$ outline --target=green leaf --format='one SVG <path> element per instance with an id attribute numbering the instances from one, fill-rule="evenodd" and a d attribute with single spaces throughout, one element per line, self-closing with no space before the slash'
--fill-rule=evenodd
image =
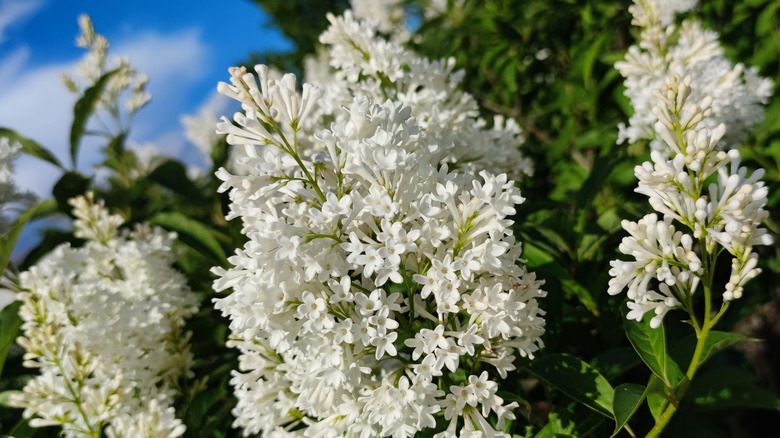
<path id="1" fill-rule="evenodd" d="M 541 275 L 546 278 L 554 278 L 559 281 L 563 289 L 567 294 L 575 296 L 589 311 L 595 315 L 599 314 L 598 306 L 594 297 L 590 290 L 579 283 L 544 251 L 537 246 L 527 242 L 523 246 L 523 257 L 528 260 L 528 266 Z"/>
<path id="2" fill-rule="evenodd" d="M 529 365 L 528 369 L 533 375 L 583 404 L 608 417 L 613 418 L 613 406 L 614 390 L 607 380 L 594 368 L 577 358 L 566 354 L 553 354 L 535 360 Z"/>
<path id="3" fill-rule="evenodd" d="M 167 188 L 193 202 L 202 202 L 204 199 L 203 193 L 192 183 L 187 175 L 186 169 L 182 163 L 174 160 L 167 160 L 159 165 L 149 174 L 148 179 L 157 183 Z"/>
<path id="4" fill-rule="evenodd" d="M 56 182 L 52 190 L 52 193 L 57 203 L 59 210 L 63 212 L 69 212 L 73 209 L 68 202 L 71 198 L 83 195 L 88 190 L 90 183 L 90 179 L 76 171 L 68 171 Z"/>
<path id="5" fill-rule="evenodd" d="M 646 396 L 648 407 L 654 419 L 657 421 L 667 404 L 668 403 L 666 389 L 663 383 L 656 375 L 652 374 L 649 381 L 646 392 Z"/>
<path id="6" fill-rule="evenodd" d="M 63 167 L 59 160 L 48 150 L 34 140 L 27 138 L 8 128 L 0 128 L 0 137 L 8 138 L 13 143 L 19 143 L 24 153 L 46 161 L 63 170 Z"/>
<path id="7" fill-rule="evenodd" d="M 591 366 L 597 369 L 607 380 L 612 380 L 622 375 L 632 369 L 641 362 L 634 350 L 630 347 L 625 346 L 610 349 L 599 354 L 590 361 Z"/>
<path id="8" fill-rule="evenodd" d="M 780 399 L 774 391 L 756 384 L 754 375 L 747 370 L 732 366 L 722 366 L 702 372 L 692 382 L 685 399 L 691 400 L 699 408 L 716 409 L 751 408 L 767 409 L 780 411 Z"/>
<path id="9" fill-rule="evenodd" d="M 124 145 L 128 134 L 129 133 L 125 131 L 114 137 L 109 141 L 104 150 L 106 158 L 103 165 L 114 170 L 121 175 L 126 174 L 127 172 L 127 153 Z"/>
<path id="10" fill-rule="evenodd" d="M 614 233 L 618 230 L 622 228 L 621 223 L 622 217 L 618 213 L 617 208 L 613 207 L 604 211 L 598 218 L 596 222 L 599 227 L 605 231 L 609 233 Z"/>
<path id="11" fill-rule="evenodd" d="M 36 428 L 29 425 L 30 419 L 22 419 L 9 433 L 8 437 L 13 437 L 22 438 L 20 437 L 28 438 L 47 437 L 60 436 L 57 432 L 58 428 L 51 426 L 50 427 Z"/>
<path id="12" fill-rule="evenodd" d="M 773 3 L 761 12 L 756 22 L 756 27 L 755 31 L 757 35 L 770 35 L 777 27 L 777 9 L 780 8 L 780 3 Z"/>
<path id="13" fill-rule="evenodd" d="M 515 402 L 519 404 L 525 411 L 529 413 L 532 411 L 532 407 L 529 401 L 524 398 L 519 396 L 516 392 L 504 391 L 499 390 L 496 394 L 503 399 L 508 402 Z"/>
<path id="14" fill-rule="evenodd" d="M 56 211 L 56 203 L 52 200 L 46 200 L 35 205 L 20 215 L 11 225 L 8 230 L 0 236 L 0 273 L 4 272 L 10 261 L 12 252 L 21 233 L 27 223 L 34 219 L 48 215 Z"/>
<path id="15" fill-rule="evenodd" d="M 85 131 L 88 120 L 93 113 L 98 102 L 108 82 L 114 75 L 118 73 L 119 69 L 115 69 L 106 73 L 97 80 L 94 85 L 85 90 L 84 94 L 76 103 L 74 107 L 74 117 L 70 133 L 70 155 L 74 169 L 76 167 L 78 151 L 80 143 Z"/>
<path id="16" fill-rule="evenodd" d="M 619 385 L 615 388 L 613 404 L 613 410 L 616 422 L 613 437 L 625 426 L 641 405 L 646 395 L 646 388 L 637 384 L 627 383 Z"/>
<path id="17" fill-rule="evenodd" d="M 604 189 L 604 184 L 612 169 L 616 160 L 613 155 L 602 155 L 597 157 L 595 162 L 586 179 L 582 184 L 576 196 L 577 223 L 576 227 L 579 232 L 583 231 L 588 219 L 585 213 L 587 208 L 600 191 Z"/>
<path id="18" fill-rule="evenodd" d="M 573 422 L 563 420 L 555 413 L 551 413 L 548 417 L 548 422 L 535 436 L 535 438 L 561 438 L 570 437 L 574 438 L 578 435 L 575 434 L 575 426 Z"/>
<path id="19" fill-rule="evenodd" d="M 593 260 L 601 249 L 604 247 L 604 243 L 608 240 L 610 236 L 605 234 L 583 234 L 577 249 L 577 259 L 580 261 L 584 261 Z"/>
<path id="20" fill-rule="evenodd" d="M 655 374 L 663 381 L 666 386 L 672 387 L 682 379 L 683 375 L 677 363 L 667 354 L 665 332 L 663 324 L 656 329 L 651 328 L 649 322 L 653 315 L 651 314 L 646 314 L 642 322 L 635 321 L 626 319 L 624 310 L 624 327 L 628 338 L 635 350 L 651 370 Z"/>
<path id="21" fill-rule="evenodd" d="M 592 79 L 593 77 L 593 68 L 598 57 L 603 51 L 602 46 L 610 35 L 609 33 L 604 33 L 599 35 L 599 36 L 594 42 L 590 43 L 589 47 L 583 57 L 582 68 L 582 75 L 584 84 L 586 88 L 592 87 L 593 83 Z"/>
<path id="22" fill-rule="evenodd" d="M 22 320 L 18 313 L 21 303 L 20 301 L 14 301 L 0 311 L 0 375 L 1 377 L 6 358 L 11 346 L 16 338 L 18 331 L 22 324 Z"/>
<path id="23" fill-rule="evenodd" d="M 213 411 L 213 407 L 219 402 L 223 402 L 228 393 L 226 389 L 222 387 L 216 387 L 197 394 L 190 404 L 187 412 L 186 421 L 187 426 L 191 429 L 194 427 L 200 428 L 209 418 L 209 412 Z"/>
<path id="24" fill-rule="evenodd" d="M 712 356 L 721 351 L 741 343 L 750 342 L 757 342 L 761 340 L 750 338 L 735 333 L 718 331 L 710 331 L 705 342 L 700 359 L 700 365 Z M 675 345 L 670 354 L 679 364 L 686 364 L 690 363 L 695 347 L 697 340 L 696 335 L 691 335 L 682 339 Z"/>
<path id="25" fill-rule="evenodd" d="M 175 212 L 170 212 L 166 213 L 160 213 L 152 218 L 151 223 L 162 227 L 169 230 L 177 232 L 180 240 L 194 249 L 208 257 L 219 264 L 224 265 L 226 261 L 226 256 L 217 239 L 211 229 L 199 222 L 188 217 L 183 214 Z"/>
<path id="26" fill-rule="evenodd" d="M 211 153 L 212 169 L 212 174 L 218 169 L 225 166 L 229 155 L 229 146 L 226 141 L 226 136 L 222 134 L 212 147 Z"/>

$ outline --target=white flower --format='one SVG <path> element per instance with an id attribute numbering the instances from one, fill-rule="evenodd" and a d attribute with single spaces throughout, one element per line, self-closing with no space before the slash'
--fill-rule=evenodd
<path id="1" fill-rule="evenodd" d="M 103 89 L 97 103 L 97 108 L 107 110 L 121 123 L 119 112 L 122 107 L 121 98 L 129 91 L 130 95 L 124 103 L 124 109 L 131 114 L 136 112 L 148 103 L 151 97 L 146 90 L 148 78 L 145 74 L 140 73 L 133 68 L 125 58 L 112 59 L 108 57 L 108 51 L 109 43 L 105 37 L 95 32 L 91 19 L 83 13 L 78 19 L 81 32 L 76 41 L 78 46 L 89 50 L 76 67 L 77 76 L 63 74 L 63 80 L 67 88 L 74 93 L 81 94 L 91 87 L 95 85 L 102 76 L 111 71 L 116 70 Z"/>
<path id="2" fill-rule="evenodd" d="M 31 204 L 35 198 L 32 194 L 19 191 L 16 186 L 13 180 L 13 175 L 14 169 L 13 162 L 17 159 L 22 146 L 17 143 L 12 143 L 8 138 L 0 136 L 0 233 L 4 233 L 7 230 L 9 218 L 7 216 L 8 210 L 15 209 L 22 209 Z"/>
<path id="3" fill-rule="evenodd" d="M 308 115 L 296 110 L 295 90 L 268 79 L 264 68 L 258 66 L 259 80 L 233 69 L 231 85 L 222 85 L 222 91 L 244 104 L 244 113 L 218 127 L 234 145 L 265 148 L 244 158 L 247 175 L 234 175 L 221 169 L 217 174 L 231 199 L 229 218 L 242 218 L 248 242 L 230 258 L 231 269 L 214 268 L 216 291 L 232 288 L 232 293 L 216 301 L 216 307 L 231 320 L 232 344 L 241 351 L 240 367 L 232 382 L 238 400 L 235 425 L 247 434 L 268 433 L 300 421 L 302 434 L 314 436 L 348 435 L 408 437 L 435 426 L 448 392 L 438 390 L 444 371 L 469 370 L 477 363 L 484 363 L 486 379 L 507 375 L 516 354 L 531 357 L 540 347 L 545 322 L 536 301 L 545 295 L 534 275 L 515 265 L 522 249 L 512 236 L 510 217 L 523 199 L 508 176 L 483 172 L 478 176 L 450 171 L 440 152 L 441 144 L 417 123 L 410 108 L 391 100 L 375 103 L 363 95 L 349 100 L 324 130 L 316 116 L 316 104 Z M 501 423 L 512 414 L 491 406 L 478 427 L 488 427 L 490 421 Z M 357 38 L 361 31 L 358 24 L 345 19 L 342 30 Z M 337 59 L 344 65 L 357 61 L 345 52 Z"/>
<path id="4" fill-rule="evenodd" d="M 398 0 L 350 0 L 351 8 L 356 18 L 369 22 L 380 32 L 391 35 L 395 40 L 402 41 L 407 39 L 409 35 L 409 31 L 405 28 L 405 21 L 406 17 L 403 8 L 402 2 Z"/>
<path id="5" fill-rule="evenodd" d="M 626 317 L 640 321 L 646 312 L 653 310 L 655 314 L 649 324 L 655 328 L 659 327 L 665 314 L 672 308 L 687 304 L 686 310 L 690 311 L 690 299 L 701 282 L 710 294 L 717 256 L 723 248 L 733 256 L 731 277 L 723 293 L 724 301 L 741 298 L 744 283 L 758 275 L 757 256 L 752 251 L 753 245 L 769 245 L 773 241 L 760 224 L 769 216 L 765 209 L 768 191 L 759 180 L 764 174 L 762 169 L 747 177 L 748 170 L 740 166 L 740 153 L 733 149 L 726 152 L 718 150 L 727 130 L 723 123 L 712 129 L 707 127 L 714 116 L 715 99 L 707 95 L 698 101 L 692 100 L 696 94 L 692 89 L 693 77 L 672 76 L 666 79 L 664 87 L 656 90 L 653 111 L 657 121 L 654 125 L 658 149 L 651 153 L 652 163 L 646 162 L 634 169 L 640 184 L 635 191 L 648 196 L 651 207 L 664 216 L 661 222 L 655 213 L 647 215 L 637 223 L 623 220 L 622 226 L 631 235 L 623 239 L 619 247 L 620 252 L 634 260 L 613 260 L 608 292 L 614 295 L 627 288 L 630 311 Z M 691 235 L 679 231 L 673 221 L 691 231 Z"/>
<path id="6" fill-rule="evenodd" d="M 485 169 L 497 173 L 510 173 L 513 178 L 533 174 L 532 163 L 520 154 L 519 147 L 523 142 L 520 128 L 515 120 L 496 116 L 491 122 L 480 118 L 477 104 L 472 96 L 461 91 L 459 85 L 465 73 L 455 70 L 455 59 L 432 61 L 412 52 L 401 45 L 409 32 L 396 26 L 387 39 L 379 35 L 388 31 L 391 22 L 398 22 L 402 12 L 397 1 L 357 0 L 353 2 L 354 11 L 349 9 L 340 17 L 329 15 L 330 26 L 319 38 L 324 47 L 319 56 L 309 59 L 306 64 L 307 80 L 324 90 L 324 98 L 318 108 L 313 108 L 309 127 L 323 126 L 331 120 L 352 117 L 340 109 L 350 105 L 354 98 L 364 96 L 375 102 L 390 99 L 409 108 L 418 125 L 433 139 L 428 146 L 435 162 L 446 162 L 450 166 L 473 174 Z M 377 166 L 389 170 L 397 165 L 397 151 L 375 149 L 369 154 Z M 310 137 L 301 141 L 311 142 L 313 147 L 324 150 Z"/>
<path id="7" fill-rule="evenodd" d="M 24 409 L 25 418 L 37 417 L 36 425 L 61 425 L 65 436 L 74 437 L 105 430 L 109 437 L 125 436 L 174 437 L 184 434 L 184 424 L 174 416 L 172 404 L 177 391 L 177 379 L 188 372 L 191 356 L 188 349 L 188 336 L 181 332 L 185 319 L 197 311 L 197 300 L 188 288 L 184 276 L 172 268 L 174 257 L 171 248 L 174 235 L 143 225 L 130 232 L 117 232 L 122 218 L 109 214 L 101 204 L 94 204 L 91 195 L 73 200 L 76 231 L 89 240 L 79 249 L 62 244 L 20 277 L 23 289 L 21 310 L 23 336 L 17 341 L 26 350 L 24 366 L 38 368 L 41 375 L 29 381 L 20 395 L 12 399 L 13 404 Z"/>
<path id="8" fill-rule="evenodd" d="M 215 93 L 192 115 L 185 115 L 180 118 L 180 122 L 184 130 L 184 134 L 188 141 L 197 147 L 200 152 L 207 162 L 211 162 L 212 150 L 220 139 L 213 126 L 219 121 L 218 114 L 222 112 L 226 109 L 228 101 L 221 94 Z"/>
<path id="9" fill-rule="evenodd" d="M 620 125 L 619 142 L 627 141 L 633 143 L 642 139 L 651 140 L 652 149 L 665 150 L 653 129 L 657 119 L 653 112 L 656 101 L 653 91 L 663 87 L 665 79 L 676 74 L 681 77 L 691 76 L 695 85 L 690 99 L 694 102 L 700 102 L 708 95 L 712 100 L 711 115 L 704 120 L 704 127 L 711 131 L 722 123 L 728 127 L 721 148 L 732 148 L 740 143 L 748 129 L 763 119 L 763 107 L 772 93 L 772 83 L 767 79 L 759 77 L 755 69 L 747 68 L 740 64 L 734 65 L 726 58 L 717 40 L 718 36 L 715 32 L 703 29 L 699 21 L 684 21 L 680 27 L 675 26 L 673 18 L 676 13 L 695 7 L 695 0 L 636 0 L 629 10 L 635 19 L 631 22 L 641 29 L 639 44 L 630 47 L 624 61 L 617 62 L 615 66 L 625 78 L 626 95 L 631 101 L 634 111 L 627 125 Z"/>

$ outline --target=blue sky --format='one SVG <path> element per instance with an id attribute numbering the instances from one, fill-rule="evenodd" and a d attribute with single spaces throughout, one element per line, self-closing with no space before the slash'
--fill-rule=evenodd
<path id="1" fill-rule="evenodd" d="M 193 1 L 176 0 L 154 1 L 0 0 L 0 126 L 12 128 L 46 146 L 65 161 L 68 135 L 75 96 L 65 90 L 59 78 L 62 71 L 71 71 L 85 52 L 74 44 L 78 32 L 77 17 L 84 12 L 92 17 L 97 32 L 106 36 L 110 43 L 110 56 L 128 56 L 132 65 L 150 77 L 151 103 L 139 112 L 134 121 L 131 142 L 141 145 L 155 144 L 164 154 L 193 159 L 199 152 L 186 141 L 180 121 L 182 115 L 195 113 L 204 105 L 219 107 L 224 105 L 214 96 L 217 82 L 228 78 L 227 68 L 245 59 L 251 51 L 288 49 L 291 45 L 268 26 L 268 19 L 259 8 L 247 0 Z M 27 156 L 17 162 L 17 182 L 21 187 L 46 196 L 58 176 L 53 168 Z M 98 152 L 85 146 L 80 161 L 85 163 L 94 162 Z"/>

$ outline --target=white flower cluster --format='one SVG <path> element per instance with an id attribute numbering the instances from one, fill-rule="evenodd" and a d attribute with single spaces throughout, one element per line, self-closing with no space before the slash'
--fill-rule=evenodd
<path id="1" fill-rule="evenodd" d="M 62 244 L 20 277 L 24 292 L 20 293 L 23 336 L 17 341 L 25 349 L 24 366 L 39 369 L 40 375 L 29 381 L 20 394 L 11 400 L 14 404 L 25 409 L 24 415 L 34 427 L 61 425 L 66 437 L 147 437 L 152 438 L 181 436 L 186 428 L 175 415 L 172 403 L 178 391 L 177 380 L 188 372 L 191 356 L 188 346 L 188 336 L 181 331 L 185 319 L 197 311 L 197 300 L 187 287 L 185 277 L 171 266 L 174 261 L 171 245 L 175 236 L 147 226 L 139 226 L 132 232 L 117 232 L 123 219 L 110 213 L 101 205 L 95 205 L 90 197 L 73 198 L 76 235 L 88 239 L 83 247 L 77 248 Z"/>
<path id="2" fill-rule="evenodd" d="M 4 204 L 10 199 L 15 191 L 12 178 L 13 170 L 13 162 L 18 156 L 21 146 L 18 144 L 12 144 L 8 138 L 0 137 L 0 201 Z"/>
<path id="3" fill-rule="evenodd" d="M 405 41 L 409 38 L 410 34 L 406 25 L 406 15 L 401 0 L 350 0 L 350 6 L 355 18 L 367 22 L 379 32 L 385 34 L 398 41 Z"/>
<path id="4" fill-rule="evenodd" d="M 716 32 L 703 29 L 699 21 L 687 20 L 678 27 L 674 25 L 674 14 L 695 7 L 696 1 L 636 0 L 629 10 L 633 16 L 633 24 L 641 29 L 639 44 L 630 47 L 624 61 L 620 61 L 615 65 L 625 79 L 626 96 L 630 98 L 634 111 L 627 126 L 620 124 L 619 142 L 627 141 L 633 143 L 642 139 L 651 140 L 651 147 L 656 150 L 666 149 L 663 141 L 655 136 L 653 107 L 657 104 L 652 91 L 662 87 L 667 77 L 674 75 L 682 77 L 691 76 L 696 85 L 691 98 L 697 103 L 707 96 L 711 96 L 710 115 L 702 123 L 711 131 L 723 122 L 729 129 L 720 143 L 721 148 L 732 148 L 741 142 L 748 129 L 763 119 L 763 106 L 772 94 L 772 82 L 759 76 L 754 68 L 747 68 L 741 64 L 734 65 L 725 57 Z"/>
<path id="5" fill-rule="evenodd" d="M 449 171 L 442 157 L 441 135 L 429 135 L 412 115 L 412 109 L 399 102 L 374 103 L 368 96 L 357 96 L 336 115 L 327 129 L 310 130 L 307 115 L 318 113 L 317 105 L 325 104 L 322 90 L 305 83 L 299 95 L 294 75 L 286 75 L 278 82 L 268 78 L 266 66 L 257 66 L 258 79 L 241 69 L 231 70 L 231 84 L 219 84 L 221 92 L 241 102 L 244 112 L 217 126 L 230 144 L 246 146 L 244 168 L 252 171 L 247 175 L 234 175 L 223 169 L 217 173 L 231 199 L 229 218 L 242 218 L 248 242 L 230 258 L 231 269 L 214 268 L 216 291 L 233 290 L 215 306 L 231 319 L 232 344 L 241 350 L 239 369 L 232 379 L 238 401 L 235 424 L 248 435 L 332 437 L 412 436 L 431 427 L 441 438 L 470 435 L 507 436 L 502 430 L 517 403 L 506 404 L 497 394 L 498 384 L 490 379 L 513 371 L 515 355 L 531 357 L 540 346 L 545 321 L 536 300 L 545 295 L 534 275 L 517 265 L 522 247 L 514 239 L 509 218 L 523 199 L 508 176 L 481 172 L 479 177 Z M 305 153 L 301 137 L 317 142 L 316 153 Z"/>
<path id="6" fill-rule="evenodd" d="M 655 91 L 657 105 L 653 111 L 657 118 L 655 130 L 665 149 L 651 152 L 651 160 L 634 169 L 639 182 L 637 192 L 648 196 L 650 205 L 665 218 L 661 222 L 655 214 L 647 215 L 637 223 L 623 220 L 623 226 L 631 235 L 624 238 L 618 249 L 634 261 L 611 261 L 609 294 L 618 294 L 627 286 L 630 312 L 627 318 L 640 320 L 647 311 L 653 310 L 656 315 L 650 324 L 657 328 L 668 309 L 679 306 L 689 309 L 691 296 L 705 277 L 711 279 L 717 257 L 724 249 L 733 256 L 731 275 L 722 297 L 727 302 L 741 297 L 744 284 L 760 272 L 753 245 L 771 245 L 772 239 L 760 225 L 769 215 L 764 209 L 769 191 L 760 180 L 764 173 L 762 168 L 749 175 L 746 168 L 740 166 L 740 153 L 734 149 L 725 152 L 718 147 L 727 130 L 723 123 L 711 130 L 707 122 L 712 116 L 712 99 L 708 96 L 697 102 L 693 100 L 692 77 L 671 76 L 662 89 Z M 691 235 L 678 230 L 673 221 L 687 228 Z"/>
<path id="7" fill-rule="evenodd" d="M 441 17 L 446 16 L 446 14 L 454 12 L 461 13 L 466 1 L 467 0 L 429 0 L 421 3 L 423 10 L 423 14 L 426 19 Z M 442 23 L 447 26 L 447 20 Z"/>
<path id="8" fill-rule="evenodd" d="M 221 137 L 216 132 L 214 128 L 215 124 L 219 122 L 219 116 L 225 112 L 230 101 L 220 94 L 215 92 L 194 114 L 184 115 L 180 118 L 180 122 L 183 129 L 185 138 L 192 144 L 196 146 L 205 162 L 211 164 L 213 148 L 218 144 Z"/>
<path id="9" fill-rule="evenodd" d="M 497 116 L 489 123 L 480 117 L 477 103 L 471 95 L 458 89 L 463 77 L 463 71 L 455 71 L 455 59 L 431 61 L 405 48 L 402 43 L 408 33 L 403 26 L 387 38 L 380 36 L 379 32 L 386 32 L 390 22 L 398 22 L 389 18 L 382 20 L 371 18 L 361 21 L 349 9 L 340 17 L 329 15 L 330 26 L 319 38 L 324 47 L 319 56 L 308 60 L 306 67 L 306 81 L 324 89 L 324 98 L 306 122 L 310 131 L 335 120 L 343 123 L 348 116 L 341 108 L 349 105 L 356 96 L 366 96 L 375 103 L 390 99 L 409 107 L 418 124 L 440 147 L 432 153 L 435 160 L 447 162 L 452 168 L 471 173 L 487 170 L 494 173 L 508 173 L 510 177 L 517 178 L 534 173 L 532 163 L 518 152 L 523 140 L 520 128 L 515 120 Z M 386 2 L 382 11 L 392 17 L 400 13 L 398 6 L 392 2 Z M 370 2 L 356 2 L 365 4 L 359 10 L 364 12 Z M 312 138 L 307 141 L 314 146 L 320 143 Z"/>
<path id="10" fill-rule="evenodd" d="M 21 147 L 18 143 L 12 143 L 7 137 L 0 137 L 0 234 L 6 232 L 8 225 L 7 218 L 5 214 L 7 210 L 17 204 L 28 205 L 34 198 L 32 194 L 19 192 L 13 180 L 13 174 L 14 168 L 13 163 L 18 157 Z"/>
<path id="11" fill-rule="evenodd" d="M 127 89 L 131 92 L 130 97 L 124 102 L 125 110 L 132 114 L 147 104 L 151 97 L 145 90 L 149 79 L 145 74 L 137 72 L 129 63 L 127 59 L 122 58 L 115 60 L 108 58 L 108 52 L 109 42 L 104 36 L 96 33 L 92 22 L 88 15 L 82 14 L 77 18 L 81 32 L 77 38 L 76 43 L 78 47 L 88 49 L 87 53 L 76 68 L 78 77 L 73 77 L 68 74 L 63 74 L 63 80 L 67 88 L 74 93 L 82 93 L 88 88 L 96 84 L 101 77 L 110 71 L 117 69 L 116 73 L 108 80 L 97 104 L 98 108 L 105 109 L 111 112 L 113 116 L 118 118 L 120 109 L 119 104 L 120 97 Z"/>
<path id="12" fill-rule="evenodd" d="M 18 156 L 21 146 L 17 143 L 11 143 L 7 137 L 0 137 L 0 236 L 9 230 L 10 222 L 10 217 L 7 216 L 8 211 L 16 206 L 23 206 L 30 203 L 34 197 L 30 194 L 19 192 L 13 180 L 13 173 L 14 169 L 13 162 Z M 14 288 L 9 286 L 13 286 L 13 282 L 9 279 L 13 274 L 11 270 L 7 270 L 4 272 L 0 272 L 0 311 L 16 299 Z"/>

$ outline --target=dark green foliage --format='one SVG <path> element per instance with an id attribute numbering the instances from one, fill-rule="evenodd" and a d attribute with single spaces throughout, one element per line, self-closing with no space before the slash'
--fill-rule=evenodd
<path id="1" fill-rule="evenodd" d="M 601 2 L 484 0 L 466 1 L 464 7 L 420 26 L 416 49 L 430 58 L 454 57 L 465 72 L 464 89 L 476 97 L 487 116 L 495 113 L 515 117 L 525 131 L 526 141 L 522 148 L 536 162 L 536 174 L 519 185 L 528 201 L 518 209 L 516 233 L 521 239 L 529 266 L 545 281 L 547 318 L 546 353 L 563 352 L 590 359 L 618 389 L 624 381 L 644 387 L 649 376 L 638 364 L 636 352 L 608 359 L 607 352 L 626 351 L 627 341 L 618 309 L 625 297 L 610 298 L 606 295 L 609 265 L 623 234 L 619 219 L 636 219 L 651 211 L 644 198 L 632 192 L 636 184 L 632 168 L 646 159 L 645 145 L 616 145 L 617 124 L 626 121 L 633 110 L 623 94 L 622 79 L 613 67 L 635 40 L 627 8 L 631 1 L 606 0 Z M 762 74 L 779 82 L 780 2 L 775 0 L 727 1 L 704 2 L 694 15 L 722 35 L 721 41 L 730 60 L 756 66 Z M 777 234 L 780 209 L 780 98 L 768 102 L 766 119 L 742 148 L 748 168 L 765 167 L 770 196 L 770 228 Z M 693 344 L 689 338 L 677 349 L 677 340 L 692 332 L 691 327 L 667 327 L 668 347 L 649 338 L 663 334 L 632 326 L 628 333 L 641 357 L 666 379 L 679 380 L 690 360 Z M 736 302 L 718 329 L 729 330 L 763 303 L 776 297 L 779 269 L 774 249 L 760 248 L 765 274 L 749 284 L 743 300 Z M 539 436 L 556 429 L 556 433 L 580 435 L 582 430 L 560 420 L 566 417 L 559 408 Z M 652 409 L 661 409 L 670 395 L 659 380 L 653 380 L 647 399 Z M 630 417 L 639 436 L 654 424 L 649 412 L 641 405 Z M 713 332 L 707 351 L 713 353 L 739 337 Z M 724 358 L 717 354 L 703 370 L 718 369 Z M 723 430 L 723 421 L 712 418 L 704 430 Z M 685 427 L 682 421 L 673 421 L 669 428 L 671 435 Z M 735 353 L 727 358 L 745 363 L 745 357 Z M 762 421 L 777 422 L 777 416 L 767 415 Z M 680 315 L 666 317 L 665 326 Z M 689 352 L 679 359 L 683 347 Z M 638 390 L 629 393 L 632 402 Z M 728 260 L 720 261 L 727 270 Z M 730 402 L 739 405 L 738 397 Z"/>
<path id="2" fill-rule="evenodd" d="M 295 46 L 295 50 L 291 52 L 270 52 L 259 47 L 257 52 L 251 54 L 249 64 L 262 63 L 275 65 L 283 71 L 298 73 L 302 72 L 304 55 L 314 53 L 320 35 L 327 27 L 326 13 L 340 14 L 350 5 L 348 0 L 289 1 L 283 0 L 252 0 L 268 14 L 272 19 L 273 26 L 282 32 Z"/>
<path id="3" fill-rule="evenodd" d="M 584 404 L 599 413 L 611 418 L 613 414 L 613 408 L 614 390 L 607 380 L 592 367 L 578 358 L 563 354 L 552 354 L 532 361 L 528 367 L 529 372 L 541 380 L 552 385 L 570 397 Z"/>
<path id="4" fill-rule="evenodd" d="M 514 231 L 523 245 L 528 267 L 545 282 L 546 346 L 534 361 L 518 361 L 514 387 L 502 388 L 505 402 L 519 402 L 518 417 L 510 432 L 521 437 L 597 436 L 644 436 L 669 404 L 680 405 L 664 436 L 688 436 L 693 429 L 705 436 L 734 436 L 735 429 L 745 436 L 764 436 L 778 427 L 777 375 L 780 364 L 770 361 L 780 334 L 772 331 L 780 305 L 757 306 L 772 300 L 777 303 L 780 266 L 775 247 L 759 248 L 764 273 L 747 286 L 744 299 L 737 301 L 710 335 L 701 355 L 702 370 L 690 381 L 685 376 L 696 342 L 689 325 L 679 322 L 680 312 L 667 315 L 662 329 L 624 319 L 625 295 L 607 296 L 608 270 L 623 235 L 620 219 L 636 219 L 651 211 L 644 198 L 634 193 L 633 167 L 647 158 L 645 145 L 616 145 L 618 124 L 627 120 L 632 110 L 623 93 L 622 79 L 613 66 L 634 41 L 627 0 L 578 1 L 574 0 L 467 0 L 462 8 L 427 22 L 413 16 L 412 22 L 420 22 L 414 49 L 431 58 L 454 57 L 465 73 L 464 90 L 474 95 L 487 117 L 498 114 L 516 118 L 525 131 L 524 153 L 535 161 L 536 175 L 518 183 L 527 201 L 519 207 Z M 213 308 L 210 267 L 226 264 L 226 257 L 243 245 L 240 222 L 225 222 L 227 198 L 216 193 L 219 182 L 212 173 L 226 161 L 228 147 L 222 140 L 212 153 L 213 167 L 203 178 L 190 178 L 181 163 L 168 159 L 139 174 L 137 157 L 125 148 L 126 131 L 105 139 L 103 167 L 109 171 L 108 184 L 98 187 L 90 176 L 70 171 L 55 185 L 50 213 L 70 214 L 67 199 L 91 189 L 113 209 L 128 218 L 127 226 L 149 221 L 179 234 L 179 267 L 202 302 L 201 312 L 190 320 L 195 377 L 182 383 L 185 392 L 177 407 L 190 436 L 239 436 L 230 426 L 234 401 L 228 381 L 236 363 L 236 351 L 226 347 L 227 323 Z M 695 16 L 722 35 L 721 41 L 730 60 L 757 66 L 761 73 L 780 83 L 780 0 L 705 0 Z M 257 52 L 249 62 L 271 63 L 284 71 L 301 72 L 304 56 L 315 51 L 319 34 L 327 27 L 326 12 L 340 13 L 349 5 L 347 0 L 253 0 L 271 16 L 274 25 L 297 46 L 292 53 Z M 767 103 L 767 116 L 741 150 L 749 168 L 764 167 L 770 195 L 770 230 L 780 234 L 780 98 Z M 19 389 L 31 371 L 21 367 L 21 351 L 4 349 L 6 334 L 0 333 L 0 370 L 4 353 L 8 355 L 0 391 Z M 764 320 L 767 354 L 747 356 L 731 347 L 756 344 L 751 338 L 729 332 L 756 319 Z M 61 243 L 80 244 L 68 231 L 46 230 L 42 242 L 19 264 L 24 269 Z M 71 139 L 74 164 L 90 112 L 94 109 L 87 91 L 77 105 Z M 0 134 L 20 140 L 26 153 L 62 167 L 43 147 L 6 128 Z M 0 407 L 0 433 L 18 423 L 19 412 Z M 13 328 L 16 322 L 3 313 L 0 324 Z M 24 421 L 16 429 L 22 435 L 33 432 Z M 750 366 L 768 370 L 757 379 Z M 716 277 L 716 289 L 729 279 Z M 742 415 L 737 409 L 759 409 Z M 753 413 L 759 421 L 743 420 Z M 727 272 L 727 259 L 718 264 Z"/>
<path id="5" fill-rule="evenodd" d="M 0 312 L 0 340 L 0 376 L 2 376 L 2 371 L 4 363 L 12 344 L 13 344 L 19 329 L 21 325 L 22 321 L 18 314 L 21 303 L 17 301 L 4 308 Z"/>
<path id="6" fill-rule="evenodd" d="M 74 168 L 76 167 L 78 154 L 81 141 L 86 131 L 87 123 L 94 112 L 97 104 L 102 94 L 110 80 L 113 76 L 119 73 L 118 69 L 104 73 L 91 87 L 86 90 L 76 103 L 74 107 L 74 116 L 70 133 L 70 157 Z"/>

